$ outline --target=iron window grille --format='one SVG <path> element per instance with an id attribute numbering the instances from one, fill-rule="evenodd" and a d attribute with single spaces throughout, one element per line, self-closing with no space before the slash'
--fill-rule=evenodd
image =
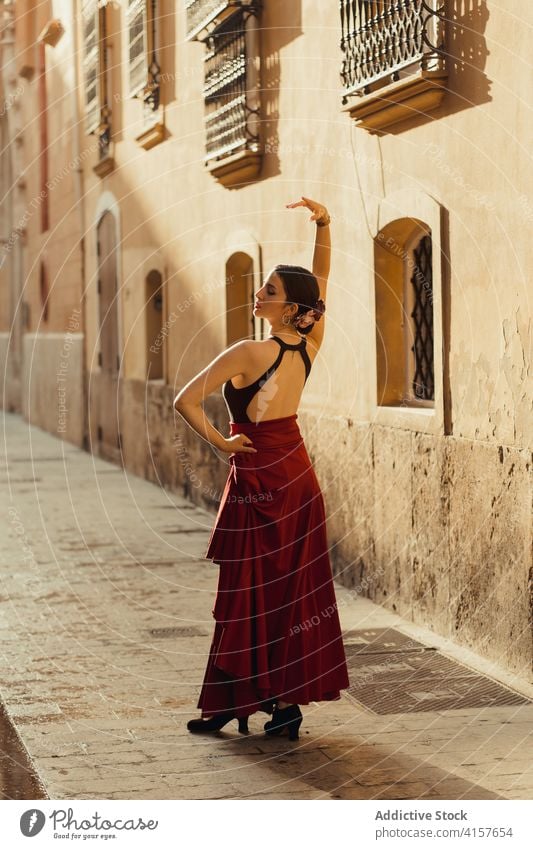
<path id="1" fill-rule="evenodd" d="M 259 151 L 259 106 L 250 102 L 247 40 L 245 12 L 240 9 L 236 14 L 225 20 L 217 30 L 207 38 L 207 49 L 205 60 L 204 93 L 206 137 L 206 149 L 205 160 L 215 160 L 244 150 Z"/>
<path id="2" fill-rule="evenodd" d="M 410 278 L 411 296 L 414 305 L 410 315 L 412 320 L 411 331 L 414 337 L 414 341 L 410 349 L 412 355 L 411 366 L 409 370 L 410 387 L 413 399 L 424 402 L 434 401 L 434 363 L 433 300 L 432 259 L 432 240 L 430 235 L 424 235 L 413 249 L 413 270 Z"/>

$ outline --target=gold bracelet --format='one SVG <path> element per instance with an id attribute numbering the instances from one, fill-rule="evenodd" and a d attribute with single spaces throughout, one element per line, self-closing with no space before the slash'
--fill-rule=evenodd
<path id="1" fill-rule="evenodd" d="M 328 213 L 327 220 L 322 221 L 318 219 L 316 220 L 316 224 L 318 227 L 322 227 L 327 226 L 331 223 L 331 218 L 329 214 Z"/>

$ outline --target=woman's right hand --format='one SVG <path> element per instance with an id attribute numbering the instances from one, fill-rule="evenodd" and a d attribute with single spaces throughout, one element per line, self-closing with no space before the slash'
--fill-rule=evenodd
<path id="1" fill-rule="evenodd" d="M 257 453 L 257 449 L 254 448 L 250 438 L 243 433 L 238 433 L 226 439 L 222 450 L 228 453 Z"/>

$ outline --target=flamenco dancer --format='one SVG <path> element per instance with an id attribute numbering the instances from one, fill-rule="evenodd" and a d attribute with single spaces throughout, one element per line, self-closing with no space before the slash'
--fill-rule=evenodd
<path id="1" fill-rule="evenodd" d="M 260 341 L 242 339 L 221 353 L 177 394 L 173 406 L 196 432 L 216 448 L 228 454 L 229 473 L 205 556 L 219 564 L 218 590 L 213 611 L 215 628 L 199 701 L 202 717 L 188 722 L 190 732 L 213 732 L 236 718 L 240 733 L 248 732 L 248 716 L 260 710 L 273 715 L 264 727 L 267 735 L 276 736 L 287 730 L 291 740 L 297 739 L 302 717 L 299 705 L 339 699 L 341 690 L 349 686 L 328 550 L 324 499 L 296 419 L 301 394 L 323 339 L 326 288 L 330 267 L 330 217 L 326 207 L 304 196 L 286 208 L 306 207 L 316 225 L 312 272 L 294 265 L 276 265 L 256 294 L 254 313 L 270 324 L 270 335 Z M 221 386 L 230 416 L 230 436 L 225 438 L 206 417 L 201 402 Z"/>

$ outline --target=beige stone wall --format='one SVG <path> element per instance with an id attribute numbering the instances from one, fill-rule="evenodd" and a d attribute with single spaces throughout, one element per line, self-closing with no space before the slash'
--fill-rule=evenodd
<path id="1" fill-rule="evenodd" d="M 22 382 L 24 404 L 22 412 L 25 418 L 30 424 L 38 426 L 62 439 L 83 447 L 84 424 L 83 377 L 83 352 L 84 338 L 82 333 L 69 333 L 25 334 Z"/>
<path id="2" fill-rule="evenodd" d="M 74 62 L 76 48 L 72 26 L 72 6 L 65 0 L 57 1 L 50 5 L 49 14 L 62 19 L 66 31 L 55 46 L 46 45 L 46 72 L 48 159 L 48 185 L 45 189 L 49 207 L 49 230 L 41 231 L 40 211 L 44 202 L 41 185 L 39 116 L 41 112 L 39 96 L 39 82 L 37 70 L 27 85 L 25 95 L 21 100 L 24 154 L 27 165 L 25 193 L 25 204 L 27 211 L 27 256 L 25 290 L 27 300 L 30 306 L 30 332 L 53 333 L 67 330 L 73 312 L 80 308 L 81 288 L 81 258 L 79 245 L 82 229 L 81 211 L 78 202 L 77 173 L 83 166 L 83 158 L 77 149 L 76 136 L 79 131 L 77 123 Z M 47 321 L 44 320 L 39 284 L 39 265 L 41 260 L 46 261 L 50 294 Z M 89 146 L 94 147 L 94 139 L 83 139 Z M 39 19 L 38 23 L 42 27 L 47 20 Z"/>
<path id="3" fill-rule="evenodd" d="M 531 655 L 531 451 L 493 445 L 479 441 L 434 436 L 379 426 L 350 425 L 340 436 L 337 423 L 321 421 L 319 444 L 311 439 L 312 455 L 328 509 L 328 532 L 335 575 L 356 594 L 364 595 L 396 612 L 486 656 L 528 678 Z M 315 426 L 314 416 L 303 414 L 304 431 L 311 434 Z"/>

